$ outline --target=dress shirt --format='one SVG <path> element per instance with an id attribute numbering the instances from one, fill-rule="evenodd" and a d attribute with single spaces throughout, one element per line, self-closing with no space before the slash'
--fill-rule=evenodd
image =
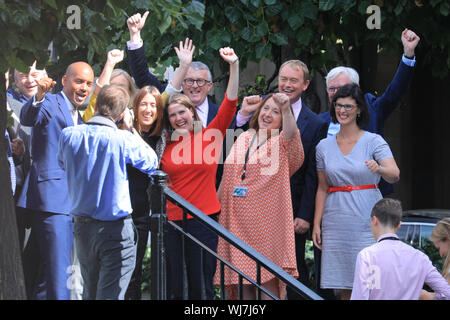
<path id="1" fill-rule="evenodd" d="M 139 137 L 125 130 L 119 130 L 113 121 L 108 118 L 100 116 L 94 116 L 85 124 L 66 128 L 62 131 L 59 142 L 58 161 L 67 174 L 69 194 L 72 202 L 71 214 L 77 217 L 83 216 L 105 221 L 117 220 L 128 215 L 132 212 L 129 191 L 129 185 L 126 165 L 129 164 L 150 176 L 157 166 L 158 160 L 154 151 Z"/>
<path id="2" fill-rule="evenodd" d="M 428 256 L 420 251 L 399 240 L 397 234 L 384 234 L 379 238 L 377 243 L 362 250 L 358 255 L 356 263 L 355 274 L 351 299 L 358 300 L 417 300 L 425 283 L 433 289 L 436 294 L 435 299 L 450 299 L 450 286 L 444 278 L 432 264 Z M 386 239 L 390 237 L 396 238 L 398 240 Z"/>
<path id="3" fill-rule="evenodd" d="M 61 93 L 71 113 L 72 119 L 75 127 L 78 123 L 78 112 L 76 108 L 74 108 L 72 104 L 63 91 L 61 91 Z"/>
<path id="4" fill-rule="evenodd" d="M 204 128 L 208 127 L 207 126 L 208 113 L 209 107 L 208 100 L 206 97 L 205 99 L 200 105 L 196 106 L 196 111 L 201 121 Z"/>
<path id="5" fill-rule="evenodd" d="M 251 115 L 245 116 L 240 113 L 240 109 L 236 116 L 236 125 L 237 127 L 241 127 L 247 123 L 253 115 L 253 112 Z M 292 108 L 295 119 L 297 122 L 297 120 L 302 108 L 302 101 L 300 97 L 296 102 L 292 104 Z"/>
<path id="6" fill-rule="evenodd" d="M 16 182 L 15 167 L 13 157 L 11 145 L 9 135 L 6 129 L 5 132 L 5 138 L 7 141 L 7 155 L 10 166 L 11 184 L 12 192 L 14 196 L 15 193 L 16 186 Z"/>

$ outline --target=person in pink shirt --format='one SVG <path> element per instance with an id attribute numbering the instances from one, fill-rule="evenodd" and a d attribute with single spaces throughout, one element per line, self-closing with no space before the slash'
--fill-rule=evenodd
<path id="1" fill-rule="evenodd" d="M 400 240 L 396 234 L 401 224 L 402 210 L 401 202 L 394 199 L 384 198 L 376 203 L 371 214 L 371 230 L 377 243 L 360 251 L 357 257 L 351 300 L 418 300 L 425 282 L 436 294 L 434 299 L 441 299 L 450 300 L 450 286 L 447 281 L 432 264 L 427 255 Z"/>

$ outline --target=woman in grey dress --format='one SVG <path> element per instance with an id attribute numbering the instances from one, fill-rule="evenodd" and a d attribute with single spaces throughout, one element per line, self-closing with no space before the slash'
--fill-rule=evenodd
<path id="1" fill-rule="evenodd" d="M 340 130 L 336 136 L 331 136 L 323 140 L 317 145 L 316 152 L 318 180 L 313 231 L 312 236 L 314 244 L 322 251 L 321 280 L 320 288 L 341 289 L 341 299 L 349 299 L 353 283 L 354 269 L 358 252 L 364 248 L 371 245 L 374 241 L 370 228 L 370 213 L 375 203 L 383 197 L 377 187 L 380 177 L 391 183 L 398 182 L 400 173 L 388 144 L 381 136 L 363 130 L 369 120 L 369 115 L 362 92 L 356 84 L 350 84 L 342 87 L 335 93 L 330 111 L 333 123 L 340 122 Z"/>

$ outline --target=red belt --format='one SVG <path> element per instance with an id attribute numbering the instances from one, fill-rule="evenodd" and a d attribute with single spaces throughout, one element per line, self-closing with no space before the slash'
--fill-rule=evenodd
<path id="1" fill-rule="evenodd" d="M 378 186 L 376 184 L 372 184 L 370 185 L 352 186 L 351 185 L 336 187 L 331 187 L 327 189 L 328 194 L 330 192 L 344 191 L 349 192 L 350 192 L 354 190 L 374 189 L 376 189 Z"/>

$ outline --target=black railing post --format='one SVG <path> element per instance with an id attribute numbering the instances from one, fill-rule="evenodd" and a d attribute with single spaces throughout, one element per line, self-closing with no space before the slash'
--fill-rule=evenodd
<path id="1" fill-rule="evenodd" d="M 151 300 L 167 300 L 166 283 L 166 261 L 164 241 L 164 233 L 167 225 L 166 204 L 166 197 L 164 191 L 166 187 L 168 175 L 162 171 L 158 170 L 152 174 L 153 183 L 151 189 L 151 213 L 150 220 L 151 242 Z"/>

